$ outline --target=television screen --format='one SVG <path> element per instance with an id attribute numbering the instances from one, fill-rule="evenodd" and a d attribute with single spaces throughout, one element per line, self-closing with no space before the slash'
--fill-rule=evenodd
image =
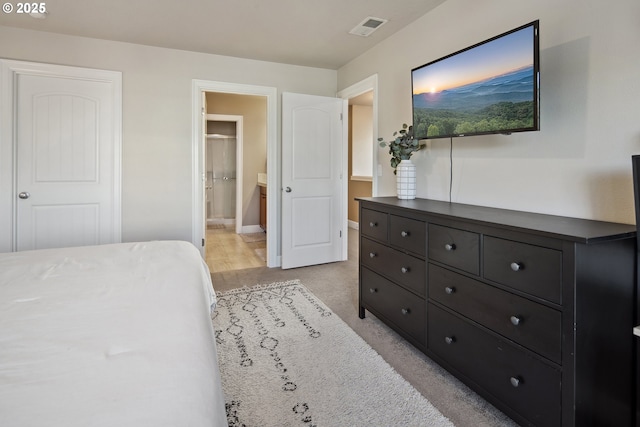
<path id="1" fill-rule="evenodd" d="M 420 139 L 487 134 L 508 134 L 515 132 L 539 130 L 539 48 L 538 33 L 539 21 L 535 21 L 412 70 L 413 125 L 415 136 Z"/>

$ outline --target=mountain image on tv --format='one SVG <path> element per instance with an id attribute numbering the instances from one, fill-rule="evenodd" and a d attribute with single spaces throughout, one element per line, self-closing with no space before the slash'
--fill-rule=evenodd
<path id="1" fill-rule="evenodd" d="M 429 92 L 413 95 L 414 117 L 414 129 L 417 135 L 430 138 L 442 136 L 499 132 L 507 133 L 514 130 L 534 127 L 534 74 L 533 65 L 522 68 L 476 82 L 434 93 Z"/>
<path id="2" fill-rule="evenodd" d="M 414 69 L 411 74 L 412 92 L 413 126 L 414 133 L 418 139 L 502 133 L 506 134 L 523 131 L 539 130 L 538 84 L 539 66 L 538 20 L 512 30 Z"/>

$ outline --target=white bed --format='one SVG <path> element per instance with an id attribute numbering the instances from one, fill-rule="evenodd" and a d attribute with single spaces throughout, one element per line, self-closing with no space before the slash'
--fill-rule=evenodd
<path id="1" fill-rule="evenodd" d="M 107 426 L 112 427 L 137 426 L 227 426 L 210 312 L 215 308 L 215 298 L 208 269 L 194 246 L 186 242 L 160 241 L 145 243 L 133 243 L 0 254 L 0 426 Z"/>

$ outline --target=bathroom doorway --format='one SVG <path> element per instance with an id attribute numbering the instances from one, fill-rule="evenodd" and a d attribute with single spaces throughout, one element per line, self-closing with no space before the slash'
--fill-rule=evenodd
<path id="1" fill-rule="evenodd" d="M 205 216 L 206 222 L 205 259 L 212 273 L 267 265 L 267 235 L 260 225 L 261 196 L 259 182 L 259 175 L 267 175 L 267 103 L 264 96 L 260 96 L 206 91 L 205 95 L 206 103 L 206 134 L 204 151 L 205 167 Z"/>
<path id="2" fill-rule="evenodd" d="M 213 114 L 207 114 L 206 129 L 205 160 L 205 211 L 207 227 L 226 227 L 234 229 L 237 234 L 242 230 L 242 209 L 238 209 L 242 202 L 242 177 L 243 117 Z"/>

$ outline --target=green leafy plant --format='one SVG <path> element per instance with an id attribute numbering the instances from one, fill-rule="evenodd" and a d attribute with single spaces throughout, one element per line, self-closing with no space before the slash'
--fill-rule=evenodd
<path id="1" fill-rule="evenodd" d="M 409 160 L 414 152 L 420 150 L 424 147 L 417 138 L 416 140 L 413 130 L 413 126 L 409 126 L 405 123 L 399 131 L 395 131 L 392 136 L 396 138 L 389 141 L 384 141 L 384 138 L 377 138 L 381 147 L 389 146 L 389 154 L 392 156 L 390 162 L 391 166 L 394 170 L 394 174 L 396 174 L 396 168 L 401 161 L 402 160 Z"/>

